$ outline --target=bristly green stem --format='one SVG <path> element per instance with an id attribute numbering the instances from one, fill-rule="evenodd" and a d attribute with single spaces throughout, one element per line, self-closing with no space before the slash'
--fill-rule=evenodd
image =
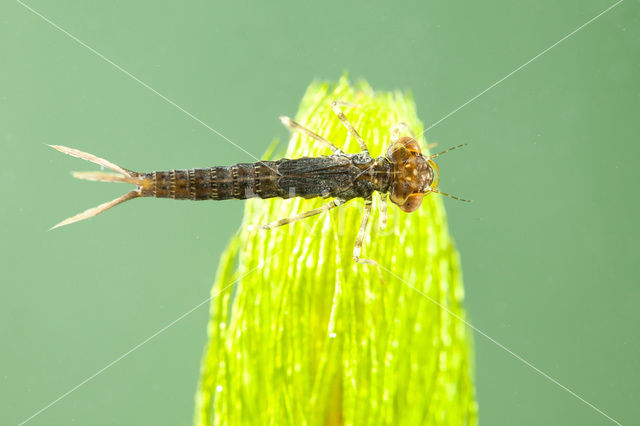
<path id="1" fill-rule="evenodd" d="M 247 200 L 242 229 L 232 240 L 222 258 L 212 293 L 276 254 L 260 268 L 212 300 L 208 345 L 203 359 L 195 415 L 195 424 L 233 424 L 466 425 L 476 425 L 477 408 L 472 381 L 471 333 L 462 322 L 441 307 L 465 319 L 459 257 L 450 236 L 440 195 L 430 194 L 417 212 L 406 214 L 391 204 L 387 230 L 380 229 L 376 199 L 362 255 L 375 260 L 417 288 L 419 292 L 374 266 L 355 264 L 351 256 L 363 209 L 362 200 L 354 200 L 330 212 L 272 230 L 256 230 L 258 226 L 320 206 L 328 200 Z M 354 108 L 344 107 L 344 113 L 365 140 L 373 157 L 383 154 L 393 125 L 405 121 L 416 135 L 423 131 L 410 96 L 400 93 L 375 92 L 364 82 L 352 88 L 344 77 L 337 84 L 315 83 L 308 88 L 295 119 L 347 152 L 359 152 L 358 143 L 347 136 L 347 132 L 329 106 L 334 99 L 356 104 Z M 329 155 L 328 149 L 307 136 L 293 134 L 286 157 Z M 421 292 L 438 302 L 433 304 Z M 426 141 L 420 141 L 425 152 Z"/>

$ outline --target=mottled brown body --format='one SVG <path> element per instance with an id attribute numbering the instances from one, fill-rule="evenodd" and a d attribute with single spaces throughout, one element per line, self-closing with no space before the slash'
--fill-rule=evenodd
<path id="1" fill-rule="evenodd" d="M 82 212 L 59 223 L 54 228 L 72 223 L 95 216 L 123 202 L 140 197 L 149 197 L 191 200 L 215 200 L 259 198 L 333 198 L 330 202 L 320 207 L 264 225 L 262 229 L 270 229 L 325 212 L 337 207 L 354 198 L 363 198 L 365 206 L 364 212 L 354 248 L 353 258 L 356 262 L 376 265 L 375 261 L 361 258 L 361 249 L 369 216 L 372 208 L 372 195 L 376 192 L 380 193 L 381 227 L 386 225 L 386 196 L 404 212 L 412 212 L 418 209 L 425 195 L 441 192 L 438 188 L 437 166 L 432 159 L 450 150 L 424 157 L 414 137 L 400 137 L 400 128 L 406 128 L 406 124 L 400 123 L 391 131 L 390 144 L 385 156 L 372 158 L 364 141 L 343 113 L 340 107 L 349 105 L 335 101 L 330 105 L 336 115 L 360 146 L 361 152 L 357 154 L 345 153 L 329 141 L 287 117 L 280 117 L 281 122 L 294 131 L 300 132 L 328 148 L 334 155 L 237 164 L 200 169 L 157 171 L 149 173 L 140 173 L 125 169 L 102 158 L 71 148 L 60 146 L 51 146 L 67 154 L 90 161 L 112 170 L 117 173 L 91 172 L 74 173 L 75 177 L 82 179 L 135 184 L 137 188 L 113 200 Z"/>
<path id="2" fill-rule="evenodd" d="M 384 156 L 376 160 L 362 154 L 346 154 L 317 157 L 308 157 L 297 159 L 283 159 L 275 161 L 265 161 L 199 169 L 160 171 L 139 174 L 140 182 L 139 186 L 140 196 L 192 200 L 211 200 L 244 199 L 257 197 L 265 199 L 276 197 L 285 198 L 300 197 L 304 198 L 331 197 L 346 200 L 358 197 L 367 198 L 375 191 L 386 192 L 393 177 L 393 166 Z"/>

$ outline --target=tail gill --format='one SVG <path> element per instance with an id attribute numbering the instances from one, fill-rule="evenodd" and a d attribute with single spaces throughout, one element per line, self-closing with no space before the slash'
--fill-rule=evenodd
<path id="1" fill-rule="evenodd" d="M 146 182 L 139 173 L 128 170 L 114 164 L 104 159 L 82 151 L 75 149 L 57 145 L 49 145 L 53 148 L 65 154 L 86 160 L 97 164 L 112 170 L 117 173 L 95 172 L 74 172 L 73 176 L 79 179 L 95 181 L 131 183 L 139 188 L 130 191 L 123 195 L 111 201 L 104 203 L 61 221 L 50 229 L 54 229 L 66 225 L 93 217 L 123 202 L 142 196 L 142 187 Z"/>

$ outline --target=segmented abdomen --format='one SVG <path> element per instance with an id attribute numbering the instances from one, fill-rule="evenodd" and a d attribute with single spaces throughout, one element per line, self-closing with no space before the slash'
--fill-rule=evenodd
<path id="1" fill-rule="evenodd" d="M 243 163 L 230 166 L 223 166 L 201 169 L 157 171 L 140 175 L 146 183 L 142 188 L 142 196 L 162 198 L 197 200 L 207 200 L 244 199 L 256 197 L 267 198 L 278 197 L 283 195 L 278 185 L 277 166 L 269 161 L 254 163 Z"/>
<path id="2" fill-rule="evenodd" d="M 200 169 L 161 171 L 141 174 L 144 183 L 140 187 L 142 196 L 162 198 L 204 200 L 246 199 L 255 197 L 266 198 L 279 197 L 284 198 L 299 197 L 308 198 L 337 196 L 352 186 L 353 182 L 362 175 L 361 170 L 353 165 L 348 157 L 332 156 L 256 162 Z M 346 198 L 363 195 L 355 194 Z"/>

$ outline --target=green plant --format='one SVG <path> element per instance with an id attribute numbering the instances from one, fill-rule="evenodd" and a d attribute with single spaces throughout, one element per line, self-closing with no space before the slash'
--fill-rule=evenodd
<path id="1" fill-rule="evenodd" d="M 241 230 L 232 240 L 221 261 L 212 293 L 211 317 L 208 329 L 209 341 L 203 360 L 195 413 L 196 424 L 475 424 L 477 411 L 471 376 L 470 334 L 464 323 L 450 313 L 464 319 L 463 296 L 459 258 L 447 228 L 446 215 L 439 195 L 429 195 L 419 210 L 408 215 L 390 204 L 390 220 L 386 231 L 379 229 L 376 201 L 362 253 L 400 277 L 352 261 L 351 255 L 362 212 L 362 200 L 354 200 L 334 211 L 270 231 L 249 230 L 250 225 L 259 225 L 322 205 L 327 200 L 248 200 Z M 402 120 L 416 133 L 423 131 L 412 100 L 407 94 L 374 92 L 364 81 L 353 87 L 343 77 L 338 84 L 314 83 L 307 90 L 295 119 L 349 152 L 358 152 L 357 144 L 350 137 L 348 146 L 342 146 L 348 135 L 328 105 L 336 99 L 358 104 L 344 111 L 366 141 L 373 157 L 383 153 L 389 138 L 389 129 Z M 326 149 L 309 138 L 294 134 L 286 152 L 288 157 L 327 155 Z M 237 279 L 235 286 L 224 288 Z"/>

